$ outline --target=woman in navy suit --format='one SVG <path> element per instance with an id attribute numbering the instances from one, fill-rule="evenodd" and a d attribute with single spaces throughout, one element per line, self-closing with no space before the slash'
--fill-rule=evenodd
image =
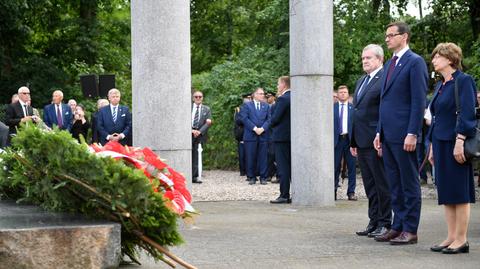
<path id="1" fill-rule="evenodd" d="M 470 214 L 470 203 L 475 203 L 475 195 L 472 164 L 466 161 L 464 153 L 464 143 L 466 138 L 474 136 L 477 122 L 475 113 L 476 95 L 475 83 L 471 76 L 461 72 L 462 51 L 458 46 L 452 43 L 439 43 L 432 53 L 432 62 L 434 69 L 442 75 L 443 81 L 438 82 L 431 104 L 431 109 L 433 121 L 429 135 L 432 142 L 429 159 L 432 164 L 434 163 L 438 197 L 438 203 L 444 205 L 448 231 L 447 238 L 439 244 L 431 247 L 432 251 L 446 254 L 469 253 L 469 247 L 467 239 L 467 233 Z M 460 109 L 457 120 L 455 97 L 455 87 L 456 83 L 458 87 Z"/>

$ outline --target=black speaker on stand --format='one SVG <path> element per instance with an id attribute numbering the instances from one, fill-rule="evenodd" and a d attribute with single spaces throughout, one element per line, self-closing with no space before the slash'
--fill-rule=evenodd
<path id="1" fill-rule="evenodd" d="M 81 75 L 80 78 L 80 82 L 82 90 L 84 96 L 88 98 L 93 98 L 98 96 L 98 93 L 97 80 L 95 75 Z"/>
<path id="2" fill-rule="evenodd" d="M 103 75 L 99 75 L 99 93 L 100 97 L 105 98 L 107 98 L 108 92 L 110 89 L 115 88 L 115 75 L 111 74 L 105 74 Z"/>

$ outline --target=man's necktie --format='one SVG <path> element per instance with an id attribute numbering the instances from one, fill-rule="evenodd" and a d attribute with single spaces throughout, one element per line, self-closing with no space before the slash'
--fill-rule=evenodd
<path id="1" fill-rule="evenodd" d="M 114 123 L 116 122 L 117 118 L 117 108 L 115 105 L 113 108 L 112 118 Z"/>
<path id="2" fill-rule="evenodd" d="M 259 110 L 260 110 L 260 103 L 258 102 L 256 102 L 256 109 Z"/>
<path id="3" fill-rule="evenodd" d="M 391 63 L 390 63 L 387 75 L 386 81 L 388 82 L 391 76 L 392 75 L 396 65 L 396 62 L 398 58 L 399 57 L 395 56 L 391 59 Z"/>
<path id="4" fill-rule="evenodd" d="M 56 105 L 56 110 L 57 122 L 57 126 L 60 128 L 62 128 L 63 124 L 62 115 L 61 116 L 60 106 L 58 105 Z"/>
<path id="5" fill-rule="evenodd" d="M 364 91 L 369 82 L 370 78 L 370 77 L 371 76 L 367 75 L 357 94 L 357 97 L 359 97 L 362 91 Z"/>
<path id="6" fill-rule="evenodd" d="M 194 129 L 198 128 L 199 120 L 199 114 L 200 108 L 199 110 L 199 105 L 196 105 L 196 111 L 194 117 L 193 124 L 193 128 L 196 128 Z"/>
<path id="7" fill-rule="evenodd" d="M 27 105 L 22 105 L 24 106 L 25 116 L 28 116 L 28 112 Z"/>
<path id="8" fill-rule="evenodd" d="M 343 103 L 339 104 L 341 105 L 339 119 L 339 134 L 343 134 L 343 117 L 344 109 L 344 105 Z"/>

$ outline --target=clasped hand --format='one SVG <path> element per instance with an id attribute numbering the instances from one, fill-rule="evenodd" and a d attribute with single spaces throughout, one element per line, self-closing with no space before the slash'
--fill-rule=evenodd
<path id="1" fill-rule="evenodd" d="M 259 127 L 255 127 L 254 130 L 255 133 L 259 136 L 265 131 L 263 127 L 257 128 Z"/>

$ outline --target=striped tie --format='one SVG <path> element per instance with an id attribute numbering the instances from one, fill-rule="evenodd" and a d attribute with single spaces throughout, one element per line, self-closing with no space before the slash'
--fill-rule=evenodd
<path id="1" fill-rule="evenodd" d="M 113 107 L 113 111 L 112 116 L 114 124 L 115 123 L 117 119 L 117 107 L 115 107 L 117 106 Z"/>

